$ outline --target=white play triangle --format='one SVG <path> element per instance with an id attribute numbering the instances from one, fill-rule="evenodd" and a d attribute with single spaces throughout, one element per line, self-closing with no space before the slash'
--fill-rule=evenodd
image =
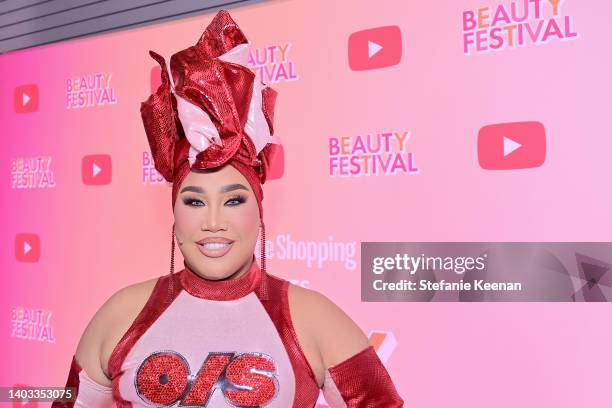
<path id="1" fill-rule="evenodd" d="M 504 154 L 503 152 L 504 157 L 510 154 L 517 149 L 523 145 L 515 141 L 505 136 L 504 136 L 503 140 L 503 144 L 504 144 L 503 148 Z"/>
<path id="2" fill-rule="evenodd" d="M 368 57 L 371 58 L 380 51 L 383 47 L 377 43 L 376 43 L 372 41 L 368 41 Z"/>
<path id="3" fill-rule="evenodd" d="M 98 175 L 101 171 L 102 169 L 94 163 L 93 162 L 92 168 L 92 172 L 94 177 Z"/>

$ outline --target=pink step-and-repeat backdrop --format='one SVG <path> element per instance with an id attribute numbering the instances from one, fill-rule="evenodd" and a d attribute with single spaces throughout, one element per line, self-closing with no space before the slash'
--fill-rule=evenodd
<path id="1" fill-rule="evenodd" d="M 229 10 L 252 43 L 250 67 L 278 92 L 274 132 L 284 142 L 282 175 L 264 184 L 269 272 L 328 295 L 368 333 L 408 407 L 609 407 L 612 333 L 608 303 L 365 303 L 360 298 L 360 243 L 364 241 L 611 241 L 612 55 L 609 41 L 612 18 L 612 2 L 564 0 L 394 2 L 297 0 L 264 2 Z M 3 283 L 0 310 L 2 320 L 0 385 L 63 386 L 80 335 L 99 306 L 119 288 L 168 273 L 172 219 L 169 187 L 154 170 L 138 108 L 159 80 L 156 62 L 147 55 L 150 49 L 166 56 L 194 44 L 215 13 L 0 55 L 1 162 Z M 489 130 L 498 141 L 479 150 L 478 134 Z M 525 154 L 509 156 L 519 147 Z"/>

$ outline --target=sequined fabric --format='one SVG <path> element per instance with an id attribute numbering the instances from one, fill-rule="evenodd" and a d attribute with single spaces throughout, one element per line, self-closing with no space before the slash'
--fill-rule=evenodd
<path id="1" fill-rule="evenodd" d="M 265 406 L 271 408 L 311 408 L 315 406 L 320 391 L 313 371 L 299 343 L 289 308 L 288 281 L 262 271 L 254 259 L 248 271 L 237 279 L 225 281 L 208 281 L 186 268 L 175 274 L 160 277 L 144 307 L 113 350 L 108 365 L 112 383 L 112 398 L 117 407 L 158 407 L 178 404 L 212 408 L 239 406 Z M 404 404 L 373 347 L 369 347 L 327 370 L 323 390 L 329 406 L 334 408 L 375 407 L 400 408 Z M 76 375 L 81 369 L 74 359 L 67 384 L 79 384 Z M 177 290 L 167 291 L 172 279 Z M 56 403 L 55 407 L 73 407 Z"/>
<path id="2" fill-rule="evenodd" d="M 157 407 L 180 403 L 195 406 L 209 407 L 254 406 L 308 408 L 314 407 L 319 393 L 314 374 L 298 342 L 289 311 L 287 292 L 289 282 L 263 271 L 253 257 L 250 267 L 240 278 L 223 281 L 213 281 L 204 279 L 186 267 L 174 275 L 176 289 L 173 297 L 168 297 L 169 275 L 158 280 L 149 301 L 113 351 L 109 363 L 109 371 L 112 377 L 114 399 L 118 407 Z"/>
<path id="3" fill-rule="evenodd" d="M 173 182 L 172 206 L 176 202 L 177 190 L 189 170 L 214 168 L 227 163 L 233 164 L 249 181 L 260 203 L 263 198 L 263 192 L 260 185 L 265 182 L 279 140 L 270 136 L 274 134 L 274 107 L 277 95 L 276 91 L 265 85 L 256 84 L 255 74 L 245 65 L 228 61 L 223 57 L 248 44 L 248 40 L 226 10 L 220 10 L 208 26 L 196 44 L 172 55 L 169 62 L 170 73 L 165 58 L 151 50 L 149 54 L 161 66 L 161 85 L 141 106 L 140 111 L 156 168 L 168 182 Z M 201 110 L 214 125 L 220 143 L 202 143 L 206 148 L 198 153 L 193 164 L 189 164 L 190 143 L 185 133 L 185 128 L 195 132 L 194 123 L 181 123 L 177 98 L 172 93 L 193 106 L 190 110 L 194 114 Z M 261 94 L 256 95 L 259 105 L 255 113 L 251 105 L 254 89 Z"/>
<path id="4" fill-rule="evenodd" d="M 78 363 L 75 355 L 72 359 L 67 380 L 65 387 L 67 388 L 71 387 L 75 387 L 78 396 L 79 384 L 79 373 L 82 369 Z M 74 402 L 68 402 L 54 401 L 51 406 L 51 408 L 71 408 L 74 406 Z"/>
<path id="5" fill-rule="evenodd" d="M 191 294 L 196 297 L 214 300 L 230 300 L 237 299 L 244 296 L 253 291 L 262 289 L 259 295 L 259 299 L 265 299 L 268 291 L 264 290 L 267 285 L 267 280 L 255 259 L 253 255 L 250 267 L 243 275 L 236 279 L 216 281 L 202 279 L 197 273 L 191 270 L 185 262 L 184 264 L 185 268 L 178 274 L 181 286 Z"/>
<path id="6" fill-rule="evenodd" d="M 122 373 L 121 365 L 127 354 L 143 334 L 174 300 L 180 291 L 176 290 L 172 291 L 168 291 L 168 286 L 172 283 L 175 287 L 179 285 L 177 274 L 169 274 L 159 278 L 152 292 L 143 309 L 137 316 L 130 327 L 122 337 L 113 350 L 108 362 L 108 371 L 112 381 L 113 397 L 118 408 L 125 407 L 131 407 L 132 405 L 123 400 L 119 391 L 117 379 Z"/>
<path id="7" fill-rule="evenodd" d="M 344 403 L 336 406 L 350 408 L 399 408 L 403 407 L 404 402 L 398 393 L 386 369 L 377 354 L 373 346 L 369 346 L 360 352 L 328 369 L 329 374 Z"/>
<path id="8" fill-rule="evenodd" d="M 281 338 L 291 362 L 295 376 L 296 388 L 293 406 L 295 408 L 309 408 L 314 407 L 320 391 L 312 368 L 307 360 L 302 348 L 299 343 L 295 329 L 291 318 L 288 299 L 288 292 L 289 282 L 273 275 L 267 275 L 270 295 L 268 301 L 262 302 L 268 314 L 274 323 L 277 331 Z"/>

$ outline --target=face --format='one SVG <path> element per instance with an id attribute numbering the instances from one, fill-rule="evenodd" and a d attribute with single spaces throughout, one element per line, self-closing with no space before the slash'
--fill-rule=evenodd
<path id="1" fill-rule="evenodd" d="M 185 178 L 179 188 L 174 209 L 175 233 L 179 247 L 187 264 L 192 271 L 207 279 L 216 280 L 237 278 L 249 269 L 258 236 L 260 224 L 259 209 L 255 195 L 245 177 L 233 166 L 227 164 L 219 168 L 208 170 L 191 170 Z M 197 243 L 208 238 L 218 238 L 226 242 L 225 244 L 203 244 Z"/>

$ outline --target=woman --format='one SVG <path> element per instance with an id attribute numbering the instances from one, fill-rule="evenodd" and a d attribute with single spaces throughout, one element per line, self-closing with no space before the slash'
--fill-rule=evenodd
<path id="1" fill-rule="evenodd" d="M 149 53 L 162 67 L 162 85 L 141 105 L 141 114 L 157 170 L 173 185 L 172 199 L 174 218 L 171 274 L 120 289 L 98 311 L 83 334 L 72 361 L 67 386 L 78 387 L 76 403 L 55 401 L 52 407 L 75 406 L 162 406 L 181 405 L 215 407 L 314 407 L 321 388 L 330 407 L 403 407 L 402 401 L 382 363 L 360 328 L 326 297 L 266 272 L 262 190 L 278 140 L 273 135 L 273 114 L 276 92 L 258 81 L 247 66 L 248 42 L 226 10 L 217 14 L 196 45 L 174 54 L 168 62 L 154 51 Z M 174 274 L 175 237 L 185 260 L 185 268 Z M 260 228 L 262 235 L 261 269 L 253 255 Z"/>

